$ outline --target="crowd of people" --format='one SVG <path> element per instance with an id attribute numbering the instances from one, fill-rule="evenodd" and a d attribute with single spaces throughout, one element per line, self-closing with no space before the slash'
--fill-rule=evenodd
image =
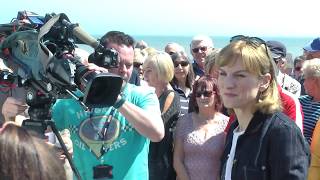
<path id="1" fill-rule="evenodd" d="M 171 41 L 161 50 L 151 47 L 144 41 L 137 42 L 129 35 L 119 31 L 109 31 L 99 41 L 104 47 L 116 50 L 119 55 L 117 67 L 100 67 L 87 61 L 89 54 L 75 52 L 82 63 L 93 69 L 118 75 L 123 79 L 121 91 L 115 103 L 111 107 L 91 108 L 87 110 L 75 99 L 58 99 L 51 108 L 52 118 L 60 132 L 68 130 L 69 136 L 63 137 L 72 142 L 71 154 L 74 164 L 82 179 L 110 179 L 191 180 L 195 179 L 248 180 L 264 179 L 277 180 L 320 180 L 320 38 L 316 38 L 311 42 L 303 47 L 303 54 L 294 59 L 293 68 L 289 68 L 288 53 L 284 44 L 276 40 L 268 41 L 259 38 L 240 35 L 232 37 L 226 47 L 216 48 L 211 37 L 204 35 L 197 35 L 192 38 L 190 44 L 190 58 L 183 46 Z M 53 145 L 35 137 L 33 132 L 20 127 L 21 122 L 17 123 L 18 116 L 28 117 L 28 106 L 25 101 L 25 89 L 16 86 L 8 87 L 1 82 L 0 105 L 1 109 L 0 150 L 0 176 L 6 179 L 71 179 L 76 178 L 64 165 L 66 161 Z M 4 65 L 1 69 L 15 72 L 17 68 L 8 58 L 1 56 Z"/>

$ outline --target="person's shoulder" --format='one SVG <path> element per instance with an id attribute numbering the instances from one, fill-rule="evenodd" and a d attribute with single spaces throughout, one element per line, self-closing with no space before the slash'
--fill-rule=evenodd
<path id="1" fill-rule="evenodd" d="M 171 91 L 170 89 L 168 96 L 170 96 L 176 100 L 178 100 L 180 103 L 180 97 L 179 93 L 172 89 Z"/>
<path id="2" fill-rule="evenodd" d="M 303 101 L 309 101 L 313 98 L 311 96 L 307 95 L 303 95 L 299 97 L 300 102 Z"/>
<path id="3" fill-rule="evenodd" d="M 177 121 L 179 127 L 185 129 L 186 127 L 187 126 L 191 124 L 192 125 L 193 114 L 195 113 L 188 113 L 182 116 L 178 119 L 178 123 Z"/>
<path id="4" fill-rule="evenodd" d="M 285 86 L 288 86 L 289 91 L 298 91 L 301 87 L 301 86 L 300 82 L 295 79 L 292 77 L 286 74 L 285 75 L 285 79 L 286 79 L 285 83 L 288 84 Z"/>
<path id="5" fill-rule="evenodd" d="M 281 89 L 281 91 L 279 91 L 279 93 L 281 100 L 284 104 L 289 103 L 290 103 L 294 104 L 298 102 L 298 97 L 297 97 L 291 92 L 285 89 Z"/>
<path id="6" fill-rule="evenodd" d="M 227 126 L 229 121 L 229 117 L 219 112 L 220 113 L 216 113 L 218 124 L 219 128 L 220 128 L 219 132 L 223 132 Z"/>
<path id="7" fill-rule="evenodd" d="M 137 94 L 145 95 L 148 94 L 155 94 L 155 89 L 152 87 L 150 87 L 146 85 L 142 86 L 138 86 L 133 84 L 128 83 L 126 86 L 126 91 L 130 93 Z"/>
<path id="8" fill-rule="evenodd" d="M 290 129 L 295 129 L 299 132 L 301 132 L 301 131 L 294 121 L 291 120 L 287 115 L 282 112 L 275 112 L 270 119 L 272 124 L 272 129 L 277 130 L 285 128 Z"/>
<path id="9" fill-rule="evenodd" d="M 54 108 L 67 106 L 68 107 L 73 107 L 80 106 L 79 102 L 77 100 L 70 98 L 66 99 L 57 99 L 55 103 L 53 105 Z"/>
<path id="10" fill-rule="evenodd" d="M 298 85 L 302 85 L 298 82 L 300 81 L 298 81 L 289 75 L 288 74 L 284 74 L 286 81 L 293 84 Z"/>
<path id="11" fill-rule="evenodd" d="M 158 98 L 155 92 L 154 88 L 153 88 L 146 86 L 138 86 L 131 84 L 127 84 L 123 94 L 128 101 L 136 105 L 140 105 L 139 106 L 143 105 L 157 104 L 159 104 Z"/>

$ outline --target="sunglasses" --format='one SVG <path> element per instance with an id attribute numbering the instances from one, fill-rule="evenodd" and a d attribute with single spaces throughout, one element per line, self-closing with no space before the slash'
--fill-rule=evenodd
<path id="1" fill-rule="evenodd" d="M 176 53 L 177 52 L 168 52 L 168 53 L 170 56 Z"/>
<path id="2" fill-rule="evenodd" d="M 178 67 L 180 65 L 183 67 L 185 67 L 189 65 L 190 64 L 186 61 L 175 61 L 174 63 L 174 67 Z"/>
<path id="3" fill-rule="evenodd" d="M 294 67 L 295 71 L 301 71 L 302 67 L 295 67 L 295 69 Z"/>
<path id="4" fill-rule="evenodd" d="M 134 62 L 133 65 L 135 68 L 138 68 L 144 64 L 142 63 Z"/>
<path id="5" fill-rule="evenodd" d="M 198 98 L 202 96 L 203 95 L 205 97 L 211 97 L 214 92 L 212 91 L 202 91 L 200 92 L 196 92 L 196 97 L 198 97 Z"/>
<path id="6" fill-rule="evenodd" d="M 264 45 L 267 56 L 270 58 L 270 55 L 269 55 L 266 42 L 262 39 L 257 37 L 253 37 L 241 35 L 239 35 L 231 37 L 230 42 L 243 41 L 244 41 L 248 44 L 256 48 L 261 47 L 259 46 Z"/>
<path id="7" fill-rule="evenodd" d="M 276 64 L 280 64 L 278 63 L 283 64 L 284 64 L 284 62 L 281 57 L 279 58 L 273 58 L 273 59 Z"/>
<path id="8" fill-rule="evenodd" d="M 195 48 L 192 49 L 193 53 L 199 53 L 200 49 L 202 53 L 203 52 L 207 51 L 208 48 L 205 46 L 201 47 Z"/>

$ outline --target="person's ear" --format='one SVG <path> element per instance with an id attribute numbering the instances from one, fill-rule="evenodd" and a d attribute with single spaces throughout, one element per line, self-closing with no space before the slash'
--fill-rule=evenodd
<path id="1" fill-rule="evenodd" d="M 264 92 L 269 86 L 272 78 L 271 79 L 271 74 L 269 73 L 265 73 L 267 74 L 262 75 L 260 79 L 260 85 L 259 90 L 260 92 Z"/>

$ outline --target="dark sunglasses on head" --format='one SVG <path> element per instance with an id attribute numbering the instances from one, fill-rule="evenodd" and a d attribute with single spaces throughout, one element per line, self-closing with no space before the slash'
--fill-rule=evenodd
<path id="1" fill-rule="evenodd" d="M 264 45 L 267 56 L 270 57 L 269 52 L 268 54 L 267 46 L 266 42 L 262 39 L 258 37 L 253 37 L 241 35 L 239 35 L 231 37 L 230 42 L 243 41 L 244 41 L 248 44 L 256 48 L 262 46 L 260 45 Z"/>
<path id="2" fill-rule="evenodd" d="M 202 91 L 200 92 L 196 92 L 196 97 L 201 97 L 203 95 L 205 97 L 211 97 L 213 93 L 213 91 Z"/>
<path id="3" fill-rule="evenodd" d="M 138 68 L 144 64 L 142 63 L 134 62 L 133 65 L 135 68 Z"/>
<path id="4" fill-rule="evenodd" d="M 168 53 L 170 56 L 176 53 L 177 52 L 168 52 Z"/>
<path id="5" fill-rule="evenodd" d="M 174 67 L 178 67 L 180 65 L 183 67 L 185 67 L 189 65 L 190 64 L 186 61 L 175 61 L 174 63 Z"/>
<path id="6" fill-rule="evenodd" d="M 195 48 L 192 49 L 193 53 L 199 53 L 200 50 L 203 52 L 207 51 L 207 47 L 205 46 L 201 47 Z"/>

